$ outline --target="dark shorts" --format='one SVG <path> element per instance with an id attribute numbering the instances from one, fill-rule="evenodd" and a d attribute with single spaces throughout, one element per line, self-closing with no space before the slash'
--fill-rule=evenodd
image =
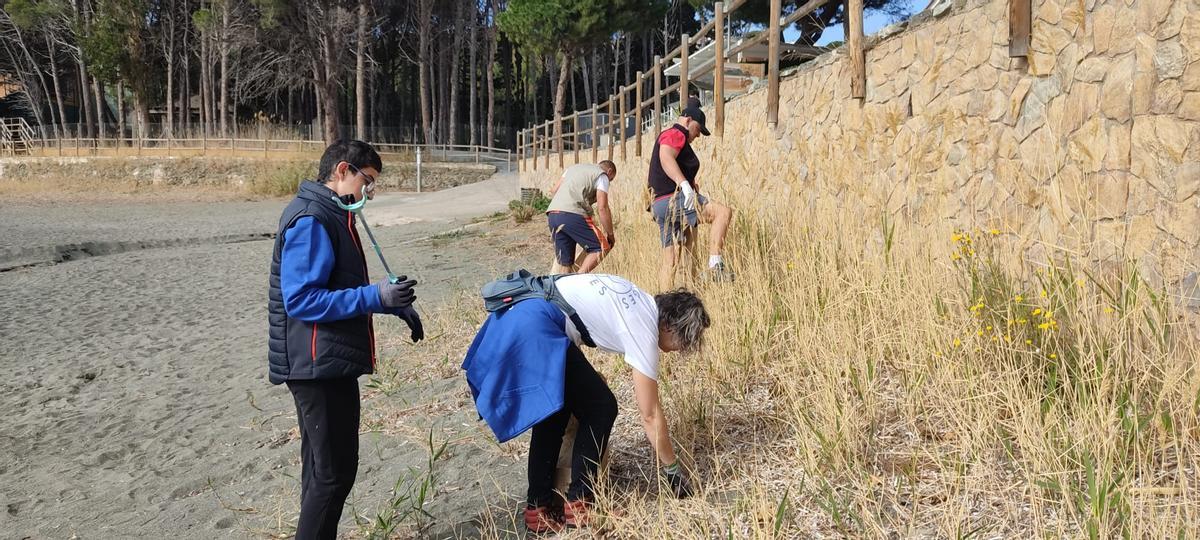
<path id="1" fill-rule="evenodd" d="M 699 217 L 696 211 L 685 211 L 682 203 L 683 199 L 681 192 L 673 195 L 659 197 L 654 200 L 652 206 L 653 215 L 660 228 L 661 245 L 665 248 L 677 242 L 682 242 L 687 230 L 697 226 L 699 222 Z M 698 204 L 702 206 L 708 203 L 708 199 L 702 195 L 697 194 Z"/>
<path id="2" fill-rule="evenodd" d="M 551 211 L 547 213 L 549 227 L 555 244 L 556 259 L 559 264 L 565 266 L 574 265 L 576 245 L 581 246 L 588 253 L 606 253 L 609 249 L 606 238 L 591 218 L 568 212 Z"/>

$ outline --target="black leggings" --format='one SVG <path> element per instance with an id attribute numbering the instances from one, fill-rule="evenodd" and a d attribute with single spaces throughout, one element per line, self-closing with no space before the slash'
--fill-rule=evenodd
<path id="1" fill-rule="evenodd" d="M 580 349 L 571 343 L 566 354 L 564 408 L 533 426 L 530 445 L 528 503 L 533 506 L 546 505 L 553 500 L 554 476 L 564 433 L 571 416 L 575 416 L 579 423 L 572 456 L 572 479 L 566 496 L 569 501 L 591 497 L 593 490 L 593 482 L 618 411 L 615 397 L 603 379 L 591 366 Z"/>
<path id="2" fill-rule="evenodd" d="M 326 380 L 294 381 L 286 382 L 295 400 L 301 439 L 302 472 L 301 477 L 301 509 L 296 532 L 297 540 L 336 538 L 338 525 L 345 501 L 354 485 L 358 463 L 358 433 L 360 421 L 360 405 L 357 378 Z"/>

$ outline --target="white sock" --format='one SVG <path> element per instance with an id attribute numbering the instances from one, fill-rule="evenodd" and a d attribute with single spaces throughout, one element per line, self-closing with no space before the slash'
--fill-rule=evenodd
<path id="1" fill-rule="evenodd" d="M 723 262 L 722 261 L 722 255 L 710 255 L 709 260 L 709 268 L 712 268 Z"/>

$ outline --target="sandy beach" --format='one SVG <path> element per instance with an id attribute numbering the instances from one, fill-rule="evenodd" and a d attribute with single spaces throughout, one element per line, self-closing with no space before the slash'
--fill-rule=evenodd
<path id="1" fill-rule="evenodd" d="M 272 233 L 285 200 L 245 202 L 128 199 L 0 205 L 0 305 L 0 362 L 8 375 L 0 380 L 0 405 L 8 416 L 0 426 L 0 528 L 5 538 L 155 538 L 276 537 L 289 535 L 298 507 L 299 446 L 293 401 L 286 389 L 266 381 L 266 297 Z M 410 483 L 430 480 L 435 486 L 420 518 L 406 518 L 394 531 L 440 537 L 477 534 L 489 506 L 503 516 L 523 494 L 523 443 L 498 446 L 475 416 L 458 365 L 467 343 L 458 343 L 482 317 L 470 296 L 482 282 L 517 267 L 541 268 L 549 257 L 541 221 L 520 225 L 497 215 L 515 195 L 515 177 L 500 175 L 485 182 L 432 194 L 384 194 L 366 212 L 393 268 L 419 280 L 417 305 L 427 320 L 427 341 L 413 347 L 400 320 L 377 316 L 381 376 L 363 377 L 363 434 L 358 480 L 343 519 L 342 534 L 355 538 L 394 508 L 409 508 Z M 368 257 L 373 277 L 384 275 L 376 258 Z M 446 444 L 429 475 L 431 453 Z M 492 530 L 514 530 L 511 524 L 492 524 Z"/>

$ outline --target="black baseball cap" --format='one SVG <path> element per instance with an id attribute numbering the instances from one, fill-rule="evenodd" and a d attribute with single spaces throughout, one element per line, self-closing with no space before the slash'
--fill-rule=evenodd
<path id="1" fill-rule="evenodd" d="M 700 124 L 700 133 L 706 136 L 712 135 L 706 127 L 706 118 L 700 107 L 690 105 L 682 110 L 681 116 L 685 116 Z"/>

